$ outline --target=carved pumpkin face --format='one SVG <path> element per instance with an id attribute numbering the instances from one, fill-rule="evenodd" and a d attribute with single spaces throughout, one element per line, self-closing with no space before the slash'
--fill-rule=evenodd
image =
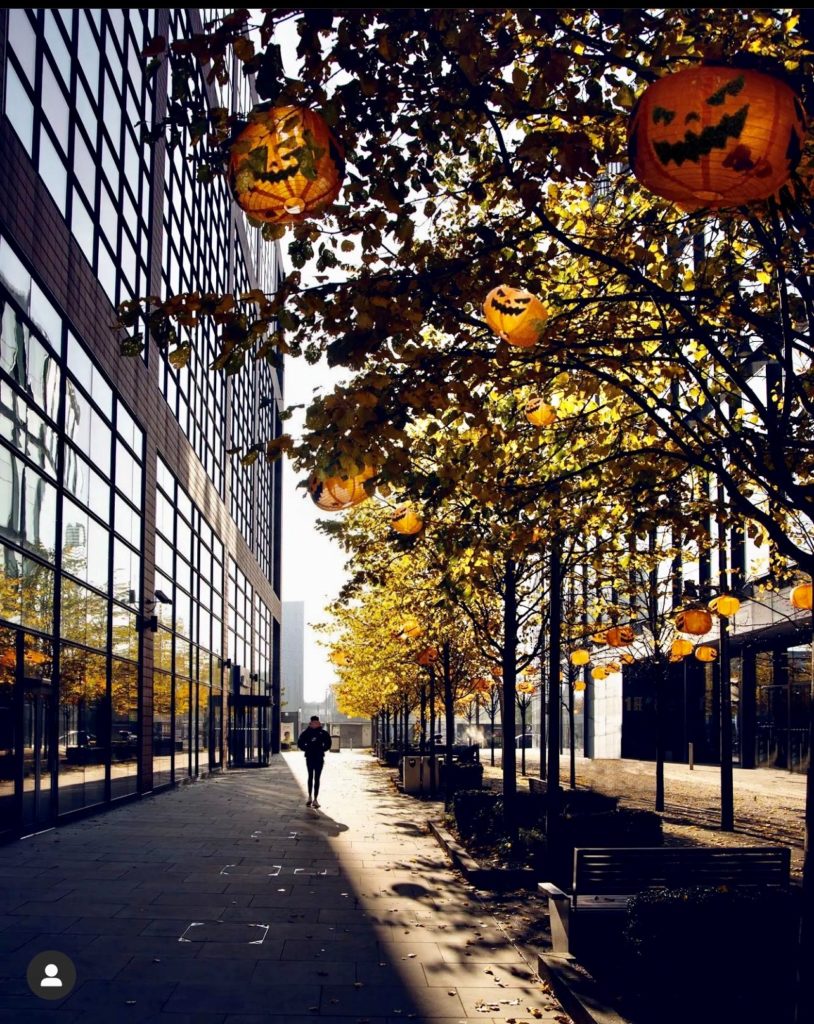
<path id="1" fill-rule="evenodd" d="M 694 654 L 696 659 L 702 662 L 709 663 L 716 660 L 718 653 L 716 648 L 708 645 L 700 645 L 695 648 Z"/>
<path id="2" fill-rule="evenodd" d="M 312 110 L 291 106 L 275 107 L 261 106 L 252 111 L 249 122 L 232 144 L 229 167 L 229 183 L 238 205 L 253 219 L 274 223 L 298 222 L 321 213 L 338 197 L 344 173 L 344 158 L 341 148 L 323 118 Z"/>
<path id="3" fill-rule="evenodd" d="M 392 515 L 391 522 L 392 528 L 398 533 L 404 535 L 413 535 L 419 533 L 423 527 L 423 521 L 412 509 L 408 504 L 399 506 Z"/>
<path id="4" fill-rule="evenodd" d="M 703 635 L 711 631 L 712 625 L 712 615 L 703 607 L 694 607 L 678 612 L 675 621 L 675 627 L 678 631 L 692 635 Z"/>
<path id="5" fill-rule="evenodd" d="M 541 397 L 535 396 L 528 401 L 525 407 L 525 414 L 528 422 L 535 426 L 542 427 L 548 426 L 555 422 L 557 415 L 556 409 L 552 406 L 545 403 Z"/>
<path id="6" fill-rule="evenodd" d="M 630 163 L 639 181 L 652 191 L 689 209 L 735 206 L 768 198 L 784 184 L 800 159 L 805 130 L 805 116 L 799 99 L 784 82 L 759 72 L 744 69 L 704 66 L 678 71 L 651 84 L 641 96 L 630 121 L 628 140 Z"/>
<path id="7" fill-rule="evenodd" d="M 633 628 L 629 625 L 623 626 L 615 626 L 608 629 L 605 634 L 606 643 L 610 646 L 616 648 L 634 643 L 635 635 Z"/>
<path id="8" fill-rule="evenodd" d="M 309 480 L 308 489 L 312 499 L 317 506 L 324 511 L 332 512 L 344 510 L 362 502 L 369 496 L 364 484 L 375 474 L 375 468 L 368 466 L 359 474 L 350 477 L 334 476 L 321 481 L 316 473 L 312 474 Z"/>
<path id="9" fill-rule="evenodd" d="M 488 326 L 504 341 L 518 347 L 531 347 L 538 342 L 548 315 L 546 307 L 530 292 L 506 286 L 499 286 L 489 293 L 484 304 L 484 312 Z"/>

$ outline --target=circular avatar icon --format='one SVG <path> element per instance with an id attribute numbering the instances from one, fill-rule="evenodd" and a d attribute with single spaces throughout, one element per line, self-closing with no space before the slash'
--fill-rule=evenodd
<path id="1" fill-rule="evenodd" d="M 69 956 L 57 951 L 46 951 L 36 955 L 30 962 L 27 971 L 27 981 L 32 992 L 40 998 L 48 1000 L 64 999 L 74 988 L 76 981 L 76 968 Z"/>

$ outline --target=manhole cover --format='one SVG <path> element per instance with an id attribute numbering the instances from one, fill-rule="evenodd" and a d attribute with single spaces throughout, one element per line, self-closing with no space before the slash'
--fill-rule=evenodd
<path id="1" fill-rule="evenodd" d="M 179 938 L 180 942 L 212 942 L 236 944 L 250 944 L 257 945 L 262 944 L 268 933 L 270 924 L 252 924 L 217 922 L 191 922 Z"/>

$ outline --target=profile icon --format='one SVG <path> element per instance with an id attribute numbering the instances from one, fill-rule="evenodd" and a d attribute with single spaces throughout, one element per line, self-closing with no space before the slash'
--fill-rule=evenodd
<path id="1" fill-rule="evenodd" d="M 63 988 L 63 981 L 58 977 L 59 969 L 56 964 L 50 963 L 45 966 L 44 971 L 45 976 L 40 982 L 40 988 Z"/>
<path id="2" fill-rule="evenodd" d="M 61 1000 L 66 998 L 75 987 L 77 979 L 76 967 L 69 956 L 57 950 L 48 950 L 35 955 L 29 963 L 26 975 L 29 988 L 34 995 L 43 1000 Z"/>

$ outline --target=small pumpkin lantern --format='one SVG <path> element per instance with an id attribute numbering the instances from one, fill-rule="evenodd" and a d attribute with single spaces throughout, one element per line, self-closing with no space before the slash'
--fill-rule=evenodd
<path id="1" fill-rule="evenodd" d="M 570 658 L 571 664 L 577 667 L 587 665 L 590 660 L 590 653 L 584 649 L 576 649 L 571 652 Z"/>
<path id="2" fill-rule="evenodd" d="M 606 632 L 605 637 L 607 645 L 614 648 L 630 645 L 635 638 L 633 627 L 629 625 L 619 626 L 610 627 Z"/>
<path id="3" fill-rule="evenodd" d="M 574 684 L 574 688 L 575 692 L 580 692 L 585 691 L 586 687 L 586 683 L 581 680 L 577 680 Z"/>
<path id="4" fill-rule="evenodd" d="M 542 398 L 538 396 L 533 396 L 527 403 L 525 407 L 525 413 L 527 421 L 534 426 L 541 427 L 545 427 L 549 426 L 556 421 L 557 417 L 556 409 L 552 406 L 544 402 Z"/>
<path id="5" fill-rule="evenodd" d="M 670 655 L 675 659 L 680 660 L 693 653 L 693 644 L 689 641 L 683 638 L 677 638 L 672 641 Z"/>
<path id="6" fill-rule="evenodd" d="M 488 326 L 504 341 L 517 347 L 531 347 L 538 342 L 548 315 L 546 307 L 531 292 L 502 285 L 489 292 L 484 305 L 484 312 Z"/>
<path id="7" fill-rule="evenodd" d="M 619 661 L 612 661 L 607 664 L 606 668 L 610 674 L 620 672 L 621 670 L 621 665 Z"/>
<path id="8" fill-rule="evenodd" d="M 703 635 L 711 631 L 712 625 L 712 616 L 708 610 L 700 606 L 693 606 L 679 612 L 676 616 L 675 627 L 678 631 L 692 635 Z"/>
<path id="9" fill-rule="evenodd" d="M 630 665 L 634 664 L 636 660 L 634 655 L 630 653 L 624 653 L 620 655 L 620 660 L 623 665 Z"/>
<path id="10" fill-rule="evenodd" d="M 651 191 L 688 209 L 732 207 L 769 198 L 782 187 L 799 162 L 806 130 L 805 115 L 800 100 L 789 86 L 775 77 L 756 71 L 730 67 L 701 66 L 673 72 L 648 86 L 636 105 L 629 125 L 628 146 L 631 167 L 639 181 Z"/>
<path id="11" fill-rule="evenodd" d="M 343 477 L 339 475 L 320 480 L 316 472 L 312 474 L 309 480 L 308 489 L 314 503 L 322 510 L 331 512 L 344 510 L 362 502 L 369 496 L 364 483 L 375 475 L 376 470 L 372 467 L 368 466 L 355 476 Z"/>
<path id="12" fill-rule="evenodd" d="M 403 535 L 414 535 L 420 532 L 424 525 L 423 521 L 413 510 L 407 503 L 398 507 L 394 512 L 391 519 L 391 525 L 394 531 Z"/>
<path id="13" fill-rule="evenodd" d="M 293 223 L 321 214 L 338 196 L 344 175 L 344 157 L 340 146 L 324 119 L 317 113 L 304 107 L 263 104 L 254 108 L 245 127 L 231 144 L 228 179 L 230 187 L 238 205 L 252 218 L 269 223 Z"/>
<path id="14" fill-rule="evenodd" d="M 428 666 L 433 664 L 437 661 L 439 654 L 437 647 L 426 647 L 418 655 L 416 659 L 418 664 L 422 666 Z"/>
<path id="15" fill-rule="evenodd" d="M 812 583 L 803 583 L 794 587 L 790 596 L 790 602 L 793 608 L 797 610 L 812 610 Z"/>
<path id="16" fill-rule="evenodd" d="M 695 649 L 694 653 L 697 660 L 706 663 L 714 662 L 716 659 L 718 654 L 717 649 L 709 645 L 698 645 Z"/>
<path id="17" fill-rule="evenodd" d="M 736 614 L 740 608 L 740 600 L 736 597 L 726 594 L 722 594 L 710 601 L 708 606 L 711 611 L 723 617 L 730 617 Z"/>
<path id="18" fill-rule="evenodd" d="M 411 615 L 407 615 L 402 618 L 400 626 L 396 633 L 396 637 L 400 639 L 413 639 L 419 636 L 423 632 L 423 628 L 415 617 Z"/>
<path id="19" fill-rule="evenodd" d="M 600 665 L 593 668 L 592 672 L 592 676 L 594 680 L 602 680 L 606 679 L 609 673 L 605 666 Z"/>
<path id="20" fill-rule="evenodd" d="M 600 631 L 590 636 L 591 640 L 595 645 L 600 646 L 607 646 L 607 631 Z"/>

